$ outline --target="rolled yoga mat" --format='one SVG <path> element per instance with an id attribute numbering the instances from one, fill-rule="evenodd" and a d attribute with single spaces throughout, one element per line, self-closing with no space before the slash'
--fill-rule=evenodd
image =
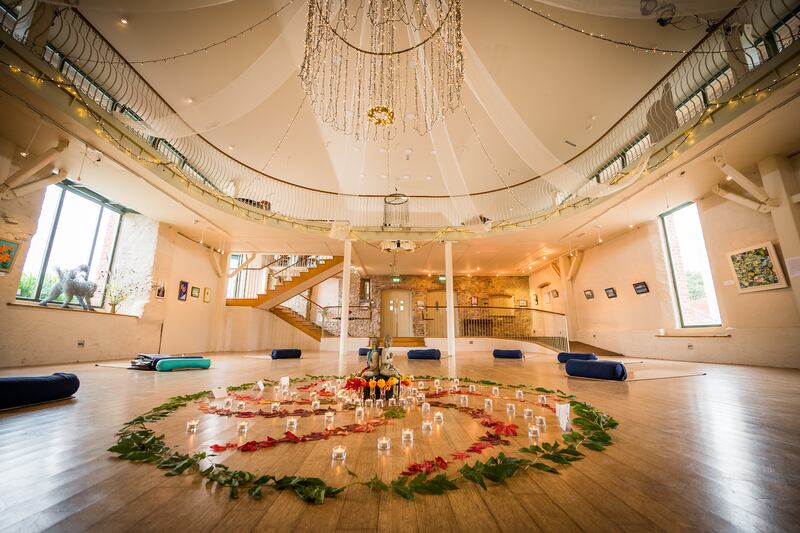
<path id="1" fill-rule="evenodd" d="M 297 358 L 301 357 L 301 349 L 274 349 L 271 353 L 272 359 Z"/>
<path id="2" fill-rule="evenodd" d="M 569 376 L 620 381 L 625 381 L 627 378 L 627 371 L 625 365 L 618 362 L 605 360 L 601 361 L 597 361 L 573 359 L 566 362 L 565 371 Z"/>
<path id="3" fill-rule="evenodd" d="M 441 359 L 441 354 L 440 350 L 436 349 L 415 349 L 413 350 L 409 350 L 407 354 L 408 359 Z"/>
<path id="4" fill-rule="evenodd" d="M 501 358 L 518 359 L 525 358 L 521 350 L 509 350 L 495 349 L 493 352 L 493 358 Z"/>
<path id="5" fill-rule="evenodd" d="M 570 360 L 574 359 L 579 360 L 596 360 L 599 358 L 593 353 L 580 353 L 566 352 L 562 352 L 557 355 L 558 363 L 566 363 Z"/>
<path id="6" fill-rule="evenodd" d="M 183 369 L 209 369 L 212 360 L 203 358 L 165 358 L 159 360 L 156 364 L 155 370 L 162 372 Z"/>
<path id="7" fill-rule="evenodd" d="M 73 395 L 79 389 L 80 381 L 76 375 L 69 373 L 55 373 L 48 376 L 25 376 L 0 378 L 0 409 L 7 409 L 64 399 Z"/>

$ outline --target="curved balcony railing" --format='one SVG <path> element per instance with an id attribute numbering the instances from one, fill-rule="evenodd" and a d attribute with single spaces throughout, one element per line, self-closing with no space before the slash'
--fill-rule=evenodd
<path id="1" fill-rule="evenodd" d="M 596 142 L 560 167 L 507 188 L 461 196 L 411 196 L 409 202 L 409 226 L 418 229 L 456 226 L 467 222 L 463 213 L 471 211 L 494 221 L 546 213 L 585 196 L 595 185 L 609 181 L 621 170 L 637 162 L 651 146 L 699 116 L 707 106 L 734 89 L 746 75 L 800 39 L 798 1 L 774 0 L 747 0 L 724 19 L 647 94 Z M 383 224 L 384 197 L 333 193 L 299 186 L 244 165 L 211 144 L 199 134 L 166 139 L 148 133 L 148 123 L 176 113 L 121 55 L 73 8 L 56 9 L 49 2 L 7 1 L 0 4 L 0 26 L 60 71 L 64 78 L 150 143 L 195 184 L 253 208 L 268 211 L 296 221 L 327 224 L 346 218 L 354 228 L 377 228 Z M 666 87 L 671 93 L 675 116 L 664 122 L 655 133 L 647 115 L 661 100 Z M 42 23 L 42 17 L 52 17 L 52 24 Z"/>

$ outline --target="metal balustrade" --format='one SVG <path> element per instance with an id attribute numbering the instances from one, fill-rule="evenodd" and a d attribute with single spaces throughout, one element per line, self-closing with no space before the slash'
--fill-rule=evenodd
<path id="1" fill-rule="evenodd" d="M 511 187 L 458 197 L 411 197 L 409 201 L 410 227 L 420 229 L 459 226 L 466 205 L 495 222 L 523 215 L 533 216 L 548 213 L 568 202 L 590 195 L 593 187 L 613 179 L 619 171 L 636 163 L 655 142 L 647 116 L 668 86 L 674 100 L 675 126 L 657 136 L 662 139 L 692 121 L 710 104 L 736 90 L 739 83 L 768 60 L 792 47 L 800 37 L 799 1 L 778 0 L 745 0 L 689 53 L 685 55 L 669 73 L 599 140 L 561 167 Z M 152 88 L 74 8 L 55 8 L 47 2 L 19 1 L 0 3 L 0 27 L 56 68 L 66 80 L 148 142 L 194 183 L 256 209 L 269 211 L 297 221 L 327 224 L 346 217 L 354 228 L 379 228 L 383 221 L 383 197 L 341 194 L 298 186 L 240 163 L 197 134 L 167 139 L 150 129 L 149 123 L 175 114 L 173 110 Z M 178 118 L 174 119 L 181 128 L 190 128 Z"/>
<path id="2" fill-rule="evenodd" d="M 277 255 L 264 265 L 252 267 L 247 266 L 242 268 L 239 264 L 232 263 L 229 267 L 229 277 L 227 291 L 227 299 L 255 298 L 288 282 L 305 272 L 318 266 L 331 259 L 331 256 L 281 255 Z M 233 253 L 231 257 L 240 257 L 245 254 Z"/>

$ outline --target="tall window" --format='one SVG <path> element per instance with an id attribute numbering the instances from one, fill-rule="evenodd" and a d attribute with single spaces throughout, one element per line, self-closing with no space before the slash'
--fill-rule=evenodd
<path id="1" fill-rule="evenodd" d="M 40 300 L 47 296 L 58 279 L 56 268 L 67 270 L 86 264 L 89 268 L 89 280 L 95 282 L 98 287 L 90 303 L 95 306 L 102 306 L 108 274 L 113 257 L 121 215 L 124 210 L 119 206 L 112 204 L 103 198 L 65 182 L 47 187 L 36 232 L 31 241 L 17 292 L 17 299 Z M 56 301 L 63 302 L 63 294 Z"/>
<path id="2" fill-rule="evenodd" d="M 678 303 L 681 327 L 720 326 L 721 322 L 719 309 L 713 283 L 708 257 L 696 204 L 689 203 L 661 215 L 672 273 L 673 284 Z"/>

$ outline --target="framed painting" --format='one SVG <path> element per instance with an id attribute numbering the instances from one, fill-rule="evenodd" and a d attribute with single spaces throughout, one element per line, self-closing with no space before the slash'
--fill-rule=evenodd
<path id="1" fill-rule="evenodd" d="M 10 271 L 14 263 L 19 247 L 19 243 L 12 241 L 0 239 L 0 272 L 6 273 Z"/>
<path id="2" fill-rule="evenodd" d="M 155 290 L 155 294 L 157 299 L 164 299 L 166 292 L 166 287 L 164 282 L 157 282 Z"/>
<path id="3" fill-rule="evenodd" d="M 617 298 L 617 293 L 615 289 L 616 288 L 610 287 L 604 289 L 606 296 L 610 299 Z"/>
<path id="4" fill-rule="evenodd" d="M 788 286 L 775 249 L 771 241 L 727 253 L 740 294 L 744 293 L 783 288 Z"/>
<path id="5" fill-rule="evenodd" d="M 649 292 L 649 288 L 646 282 L 642 281 L 643 282 L 638 282 L 633 284 L 633 286 L 635 293 L 639 295 L 644 294 Z"/>
<path id="6" fill-rule="evenodd" d="M 188 292 L 188 288 L 189 286 L 187 281 L 180 281 L 179 284 L 178 299 L 182 301 L 186 301 Z"/>
<path id="7" fill-rule="evenodd" d="M 199 298 L 200 296 L 200 288 L 198 287 L 193 286 L 191 289 L 191 296 L 194 298 Z"/>
<path id="8" fill-rule="evenodd" d="M 204 303 L 209 303 L 211 299 L 211 289 L 206 287 L 203 291 L 203 299 Z"/>
<path id="9" fill-rule="evenodd" d="M 589 289 L 590 290 L 584 290 L 583 292 L 586 299 L 589 300 L 594 299 L 594 295 L 593 290 Z"/>
<path id="10" fill-rule="evenodd" d="M 528 301 L 524 299 L 520 299 L 518 302 L 518 306 L 522 308 L 523 308 L 527 307 L 528 303 Z"/>

